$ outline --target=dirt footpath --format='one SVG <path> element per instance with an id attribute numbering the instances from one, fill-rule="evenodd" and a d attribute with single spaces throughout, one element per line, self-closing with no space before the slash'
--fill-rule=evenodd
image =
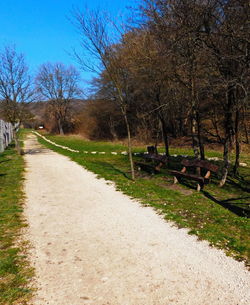
<path id="1" fill-rule="evenodd" d="M 26 140 L 26 160 L 27 164 L 26 185 L 27 202 L 25 212 L 29 225 L 27 236 L 33 246 L 31 257 L 36 269 L 37 294 L 32 301 L 31 305 L 79 305 L 83 304 L 104 305 L 220 305 L 250 304 L 249 287 L 250 277 L 243 264 L 225 256 L 223 252 L 210 248 L 206 242 L 198 242 L 195 237 L 189 236 L 186 230 L 179 230 L 163 220 L 150 208 L 146 208 L 117 191 L 103 180 L 97 179 L 94 174 L 84 169 L 64 156 L 43 148 L 38 143 L 33 135 Z"/>

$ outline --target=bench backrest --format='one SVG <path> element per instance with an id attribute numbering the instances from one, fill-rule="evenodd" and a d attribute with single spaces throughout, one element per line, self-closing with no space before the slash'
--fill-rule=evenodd
<path id="1" fill-rule="evenodd" d="M 165 155 L 153 154 L 147 154 L 145 155 L 144 156 L 145 160 L 146 159 L 158 161 L 164 162 L 164 163 L 168 161 L 167 157 Z"/>
<path id="2" fill-rule="evenodd" d="M 218 172 L 219 168 L 218 166 L 213 164 L 209 162 L 208 161 L 195 159 L 196 160 L 189 160 L 186 159 L 182 160 L 181 164 L 186 167 L 198 167 L 206 169 L 213 172 Z"/>
<path id="3" fill-rule="evenodd" d="M 158 154 L 157 148 L 154 146 L 147 146 L 148 155 L 149 154 Z"/>

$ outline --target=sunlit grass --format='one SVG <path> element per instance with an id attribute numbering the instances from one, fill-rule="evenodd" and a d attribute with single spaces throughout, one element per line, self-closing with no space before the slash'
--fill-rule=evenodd
<path id="1" fill-rule="evenodd" d="M 13 146 L 11 145 L 5 152 L 0 154 L 0 304 L 26 304 L 31 295 L 31 291 L 28 287 L 29 280 L 32 276 L 33 272 L 26 257 L 27 243 L 21 239 L 21 229 L 26 226 L 22 215 L 23 209 L 22 207 L 24 196 L 22 188 L 23 184 L 23 178 L 24 162 L 22 157 L 17 154 Z"/>
<path id="2" fill-rule="evenodd" d="M 179 227 L 189 228 L 189 232 L 198 236 L 198 238 L 208 240 L 210 244 L 224 250 L 227 254 L 232 256 L 239 260 L 243 260 L 247 263 L 250 257 L 250 222 L 248 218 L 239 216 L 234 212 L 239 210 L 249 214 L 249 201 L 250 195 L 247 187 L 250 177 L 250 172 L 249 168 L 240 168 L 241 181 L 230 178 L 228 182 L 223 189 L 218 187 L 218 177 L 214 176 L 211 184 L 207 185 L 204 192 L 195 192 L 195 186 L 192 182 L 185 185 L 181 184 L 177 186 L 173 187 L 172 177 L 169 173 L 169 169 L 163 169 L 162 173 L 158 175 L 152 176 L 142 173 L 137 173 L 136 181 L 130 180 L 130 171 L 128 157 L 120 154 L 112 155 L 111 151 L 117 152 L 126 151 L 126 146 L 120 144 L 99 142 L 86 141 L 75 137 L 59 136 L 48 136 L 49 139 L 57 143 L 80 151 L 80 153 L 70 152 L 54 146 L 39 138 L 41 143 L 54 150 L 69 157 L 73 160 L 99 176 L 115 182 L 118 189 L 129 196 L 139 199 L 144 205 L 150 205 L 163 214 L 166 219 L 174 222 Z M 192 150 L 184 148 L 171 148 L 171 154 L 182 155 L 192 155 Z M 171 168 L 179 168 L 181 157 L 173 157 L 170 164 Z M 210 151 L 206 154 L 212 157 L 220 157 L 222 152 Z M 83 151 L 91 151 L 106 152 L 105 155 L 86 153 Z M 135 147 L 134 152 L 145 151 L 145 147 Z M 139 160 L 139 156 L 134 158 Z"/>

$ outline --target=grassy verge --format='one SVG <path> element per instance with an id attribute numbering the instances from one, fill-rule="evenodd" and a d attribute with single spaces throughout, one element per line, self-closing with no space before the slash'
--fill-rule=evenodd
<path id="1" fill-rule="evenodd" d="M 41 143 L 54 150 L 69 157 L 76 162 L 97 174 L 98 176 L 115 182 L 118 189 L 131 197 L 140 199 L 143 204 L 150 205 L 158 210 L 168 220 L 174 221 L 178 227 L 182 227 L 189 228 L 189 233 L 197 235 L 199 239 L 203 239 L 209 241 L 211 245 L 224 250 L 228 254 L 239 260 L 244 260 L 249 266 L 250 252 L 250 220 L 246 217 L 249 212 L 249 193 L 250 171 L 249 167 L 240 169 L 240 179 L 229 177 L 227 184 L 222 189 L 218 187 L 218 178 L 213 177 L 212 182 L 206 186 L 205 191 L 201 192 L 194 191 L 195 185 L 191 183 L 173 185 L 173 178 L 169 173 L 169 169 L 164 169 L 161 174 L 152 176 L 138 172 L 136 181 L 129 180 L 129 166 L 128 157 L 120 154 L 112 155 L 111 152 L 121 152 L 127 149 L 126 147 L 112 143 L 96 142 L 87 141 L 74 137 L 48 136 L 49 139 L 57 143 L 81 151 L 79 153 L 70 152 L 54 146 L 39 138 Z M 175 168 L 180 167 L 180 161 L 181 157 L 172 157 L 170 167 Z M 189 155 L 191 151 L 179 148 L 170 152 L 173 154 L 185 154 Z M 106 152 L 106 154 L 84 154 L 83 151 L 91 151 Z M 209 157 L 218 156 L 219 152 L 208 151 Z M 248 156 L 244 156 L 244 161 L 248 160 L 249 165 L 249 160 Z M 140 151 L 142 148 L 136 148 L 135 151 Z"/>
<path id="2" fill-rule="evenodd" d="M 8 149 L 3 153 L 0 154 L 0 304 L 8 305 L 9 304 L 26 304 L 31 295 L 31 291 L 28 287 L 28 283 L 32 275 L 32 270 L 29 266 L 27 258 L 25 254 L 27 249 L 27 243 L 20 239 L 21 229 L 26 226 L 22 216 L 22 206 L 24 195 L 22 190 L 23 182 L 24 161 L 22 157 L 17 154 L 12 144 Z M 21 140 L 25 134 L 21 133 Z"/>

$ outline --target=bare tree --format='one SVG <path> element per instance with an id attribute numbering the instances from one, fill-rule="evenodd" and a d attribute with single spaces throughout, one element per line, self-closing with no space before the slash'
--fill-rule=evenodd
<path id="1" fill-rule="evenodd" d="M 216 73 L 211 82 L 214 90 L 221 96 L 220 101 L 222 105 L 223 113 L 224 137 L 223 141 L 224 149 L 223 157 L 224 161 L 220 186 L 225 184 L 229 169 L 229 153 L 232 147 L 233 142 L 235 143 L 236 157 L 234 168 L 234 174 L 236 174 L 239 166 L 240 150 L 240 142 L 239 135 L 240 119 L 245 107 L 249 101 L 249 69 L 250 65 L 249 54 L 249 5 L 245 0 L 231 1 L 225 1 L 213 0 L 214 5 L 209 7 L 203 22 L 207 27 L 203 26 L 203 40 L 207 48 L 212 53 L 214 70 Z"/>
<path id="2" fill-rule="evenodd" d="M 163 1 L 151 0 L 143 0 L 142 10 L 147 19 L 146 25 L 154 29 L 155 36 L 158 41 L 166 42 L 172 52 L 176 79 L 183 91 L 187 93 L 187 99 L 184 100 L 188 106 L 187 112 L 191 122 L 191 131 L 195 156 L 204 158 L 203 132 L 207 115 L 205 109 L 209 109 L 207 105 L 210 99 L 210 108 L 216 110 L 213 123 L 217 138 L 224 145 L 224 163 L 222 171 L 221 186 L 225 184 L 229 169 L 229 153 L 235 143 L 236 155 L 234 169 L 235 175 L 239 166 L 240 150 L 240 134 L 241 120 L 245 108 L 249 102 L 249 15 L 249 3 L 244 0 L 167 0 Z M 219 122 L 215 117 L 219 115 Z"/>
<path id="3" fill-rule="evenodd" d="M 21 152 L 20 147 L 17 136 L 17 131 L 21 123 L 25 120 L 31 116 L 31 115 L 27 108 L 27 103 L 33 101 L 35 96 L 32 86 L 31 78 L 28 73 L 28 68 L 25 62 L 24 55 L 22 54 L 18 54 L 14 46 L 6 46 L 0 54 L 0 96 L 2 100 L 1 103 L 1 113 L 5 120 L 9 122 L 13 125 L 14 139 L 16 147 L 19 153 Z"/>
<path id="4" fill-rule="evenodd" d="M 48 100 L 48 109 L 56 121 L 57 126 L 60 134 L 64 134 L 64 128 L 69 116 L 69 112 L 72 100 L 80 96 L 81 91 L 78 85 L 80 78 L 78 71 L 72 66 L 67 67 L 61 63 L 46 63 L 41 66 L 35 80 L 37 92 L 40 94 L 41 98 Z"/>
<path id="5" fill-rule="evenodd" d="M 128 115 L 128 109 L 130 101 L 130 95 L 128 73 L 129 72 L 128 63 L 123 58 L 119 49 L 119 47 L 123 45 L 118 43 L 122 41 L 123 31 L 111 22 L 103 12 L 99 11 L 90 11 L 86 10 L 83 12 L 79 9 L 73 10 L 73 23 L 78 30 L 81 37 L 81 46 L 84 54 L 73 52 L 78 62 L 84 70 L 89 70 L 100 74 L 104 69 L 110 81 L 115 89 L 115 98 L 114 100 L 119 106 L 124 119 L 127 131 L 128 141 L 129 161 L 130 159 L 131 174 L 133 181 L 135 177 L 133 161 L 132 157 L 131 130 Z M 86 53 L 95 60 L 92 63 L 85 59 Z"/>

